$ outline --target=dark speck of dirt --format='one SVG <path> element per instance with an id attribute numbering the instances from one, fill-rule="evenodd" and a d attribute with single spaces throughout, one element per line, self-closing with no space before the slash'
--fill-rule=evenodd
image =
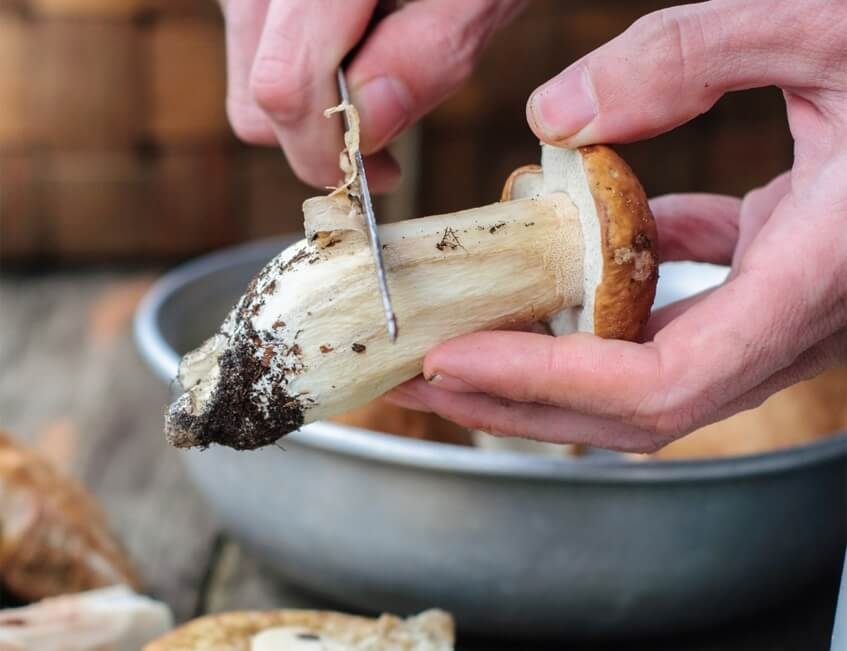
<path id="1" fill-rule="evenodd" d="M 507 223 L 502 221 L 497 223 L 489 228 L 489 232 L 490 234 L 494 234 L 495 233 L 506 225 L 506 224 Z"/>
<path id="2" fill-rule="evenodd" d="M 261 361 L 262 366 L 266 368 L 270 367 L 270 362 L 274 354 L 274 350 L 272 346 L 266 346 L 263 353 Z"/>
<path id="3" fill-rule="evenodd" d="M 365 345 L 358 343 L 353 343 L 352 346 L 352 350 L 355 352 L 360 354 L 365 352 L 367 348 L 366 347 Z"/>
<path id="4" fill-rule="evenodd" d="M 526 228 L 527 227 L 531 227 L 535 225 L 535 222 L 528 222 L 524 224 Z"/>
<path id="5" fill-rule="evenodd" d="M 331 345 L 327 344 L 324 344 L 319 347 L 321 353 L 326 354 L 333 351 L 334 349 Z"/>
<path id="6" fill-rule="evenodd" d="M 650 250 L 652 246 L 652 242 L 646 234 L 640 231 L 633 240 L 633 246 L 636 251 L 641 251 Z"/>
<path id="7" fill-rule="evenodd" d="M 272 329 L 277 329 L 284 328 L 286 324 L 285 323 L 285 322 L 280 319 L 277 319 L 272 325 Z"/>
<path id="8" fill-rule="evenodd" d="M 447 249 L 452 250 L 459 248 L 464 248 L 461 243 L 454 229 L 448 226 L 445 230 L 441 239 L 436 245 L 436 247 L 439 251 L 443 251 Z"/>
<path id="9" fill-rule="evenodd" d="M 319 641 L 322 639 L 318 635 L 311 633 L 297 633 L 297 639 L 305 641 Z"/>

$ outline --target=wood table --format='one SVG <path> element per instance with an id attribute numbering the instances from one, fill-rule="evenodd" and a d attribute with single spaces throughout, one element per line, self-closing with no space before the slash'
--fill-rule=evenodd
<path id="1" fill-rule="evenodd" d="M 3 273 L 0 283 L 0 425 L 38 448 L 82 481 L 101 499 L 118 533 L 141 570 L 149 593 L 171 604 L 179 620 L 224 610 L 281 607 L 325 607 L 329 604 L 288 586 L 225 534 L 190 483 L 176 453 L 165 445 L 162 433 L 162 418 L 170 390 L 147 369 L 136 351 L 131 334 L 131 318 L 138 301 L 155 277 L 156 271 L 110 270 L 40 274 Z M 640 649 L 685 651 L 752 650 L 809 651 L 828 648 L 836 597 L 837 576 L 809 595 L 786 595 L 787 607 L 729 627 L 675 639 L 619 643 L 602 647 L 575 643 L 539 645 L 498 640 L 460 640 L 460 649 L 498 651 L 526 649 Z"/>

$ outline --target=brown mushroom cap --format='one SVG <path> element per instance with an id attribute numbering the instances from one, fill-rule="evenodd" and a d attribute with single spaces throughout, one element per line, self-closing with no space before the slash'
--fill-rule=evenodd
<path id="1" fill-rule="evenodd" d="M 593 303 L 593 333 L 601 337 L 635 341 L 648 318 L 655 294 L 658 277 L 657 234 L 655 223 L 643 188 L 631 169 L 619 155 L 607 146 L 595 145 L 578 149 L 600 228 L 600 248 L 602 256 L 602 275 L 595 291 Z M 539 165 L 527 165 L 515 170 L 505 182 L 501 200 L 509 200 L 538 194 L 545 171 Z"/>
<path id="2" fill-rule="evenodd" d="M 443 611 L 431 610 L 406 620 L 389 615 L 374 619 L 334 612 L 307 610 L 278 610 L 265 612 L 253 611 L 241 611 L 205 616 L 187 623 L 146 646 L 143 651 L 249 651 L 252 637 L 266 630 L 278 627 L 292 627 L 301 628 L 318 635 L 326 635 L 347 642 L 357 642 L 364 638 L 376 635 L 387 636 L 411 623 L 413 630 L 428 638 L 452 642 L 454 638 L 454 624 L 451 616 Z"/>
<path id="3" fill-rule="evenodd" d="M 359 408 L 332 418 L 332 421 L 354 427 L 411 438 L 465 446 L 473 446 L 471 433 L 466 429 L 431 413 L 406 409 L 378 398 Z"/>
<path id="4" fill-rule="evenodd" d="M 5 590 L 20 599 L 31 601 L 119 584 L 138 587 L 139 579 L 126 553 L 110 532 L 105 514 L 92 495 L 76 482 L 64 476 L 38 453 L 19 444 L 8 434 L 0 430 L 0 512 L 0 580 Z"/>

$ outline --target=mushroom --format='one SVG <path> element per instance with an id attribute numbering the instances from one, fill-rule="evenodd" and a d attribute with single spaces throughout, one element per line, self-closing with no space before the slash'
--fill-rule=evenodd
<path id="1" fill-rule="evenodd" d="M 191 621 L 143 647 L 143 651 L 363 651 L 371 650 L 388 651 L 453 651 L 455 642 L 455 624 L 452 616 L 445 611 L 430 609 L 404 619 L 386 613 L 374 619 L 330 611 L 284 609 L 264 611 L 238 611 L 208 615 Z"/>
<path id="2" fill-rule="evenodd" d="M 110 532 L 106 515 L 94 497 L 79 483 L 63 475 L 40 454 L 19 444 L 11 435 L 0 430 L 0 583 L 4 590 L 18 599 L 32 601 L 63 594 L 122 584 L 137 588 L 140 581 L 124 549 Z"/>
<path id="3" fill-rule="evenodd" d="M 434 414 L 407 409 L 378 398 L 359 408 L 331 418 L 330 420 L 350 427 L 391 434 L 404 437 L 470 447 L 474 445 L 471 431 Z"/>
<path id="4" fill-rule="evenodd" d="M 137 651 L 153 640 L 163 635 L 173 627 L 173 615 L 167 605 L 136 593 L 126 586 L 117 586 L 53 597 L 23 607 L 0 610 L 0 648 L 4 651 Z"/>
<path id="5" fill-rule="evenodd" d="M 544 321 L 555 336 L 583 330 L 606 338 L 635 339 L 649 314 L 657 282 L 656 230 L 644 191 L 625 161 L 604 145 L 571 150 L 544 145 L 541 166 L 522 166 L 507 179 L 501 202 L 458 212 L 381 225 L 379 230 L 400 337 L 393 345 L 386 335 L 372 260 L 355 189 L 309 200 L 303 205 L 307 238 L 287 248 L 261 271 L 215 335 L 181 361 L 178 380 L 187 391 L 172 404 L 166 418 L 167 439 L 177 447 L 205 447 L 213 442 L 244 450 L 266 445 L 305 424 L 353 410 L 420 373 L 425 354 L 440 342 L 475 331 L 511 328 Z"/>

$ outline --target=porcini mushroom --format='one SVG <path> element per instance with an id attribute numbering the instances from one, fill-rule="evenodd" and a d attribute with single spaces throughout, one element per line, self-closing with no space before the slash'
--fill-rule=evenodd
<path id="1" fill-rule="evenodd" d="M 165 422 L 168 440 L 180 448 L 221 443 L 241 450 L 264 446 L 305 424 L 356 408 L 420 373 L 424 355 L 440 342 L 467 333 L 546 321 L 554 335 L 582 331 L 613 338 L 635 339 L 649 314 L 657 283 L 656 230 L 644 191 L 627 164 L 607 146 L 568 150 L 544 145 L 541 166 L 521 167 L 508 178 L 501 202 L 458 212 L 381 225 L 380 235 L 400 336 L 394 345 L 386 335 L 372 261 L 354 191 L 309 200 L 303 205 L 307 238 L 286 249 L 265 267 L 213 337 L 181 361 L 179 379 L 186 392 L 171 406 Z"/>

